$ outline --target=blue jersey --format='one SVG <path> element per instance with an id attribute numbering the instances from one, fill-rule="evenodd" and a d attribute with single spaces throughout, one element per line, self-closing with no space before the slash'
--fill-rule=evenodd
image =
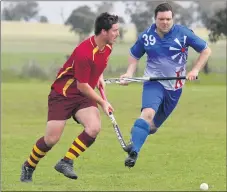
<path id="1" fill-rule="evenodd" d="M 156 25 L 154 24 L 140 34 L 135 44 L 130 48 L 130 54 L 135 58 L 139 60 L 146 52 L 147 56 L 147 64 L 144 72 L 144 76 L 155 77 L 166 77 L 181 76 L 185 76 L 186 72 L 186 66 L 188 55 L 188 49 L 190 45 L 195 51 L 200 52 L 204 50 L 207 46 L 206 42 L 194 34 L 193 31 L 184 26 L 180 25 L 173 25 L 170 31 L 161 38 L 156 32 Z M 185 82 L 184 80 L 173 80 L 169 81 L 160 81 L 164 88 L 168 90 L 176 90 L 182 88 Z"/>

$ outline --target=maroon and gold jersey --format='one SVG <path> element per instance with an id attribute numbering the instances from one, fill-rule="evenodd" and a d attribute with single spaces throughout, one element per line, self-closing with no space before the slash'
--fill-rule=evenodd
<path id="1" fill-rule="evenodd" d="M 57 92 L 67 97 L 72 97 L 80 92 L 77 88 L 77 79 L 81 83 L 87 83 L 94 89 L 97 84 L 98 80 L 100 76 L 103 72 L 107 65 L 108 59 L 110 55 L 112 50 L 112 46 L 107 44 L 103 50 L 99 50 L 99 49 L 94 40 L 94 35 L 84 41 L 76 47 L 70 57 L 59 71 L 55 80 L 51 87 Z"/>

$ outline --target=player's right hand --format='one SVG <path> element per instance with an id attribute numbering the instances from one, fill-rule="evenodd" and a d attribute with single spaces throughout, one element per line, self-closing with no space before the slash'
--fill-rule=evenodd
<path id="1" fill-rule="evenodd" d="M 120 76 L 120 85 L 124 85 L 124 86 L 128 85 L 129 82 L 122 79 L 125 78 L 131 78 L 132 76 L 126 73 Z"/>
<path id="2" fill-rule="evenodd" d="M 104 101 L 101 106 L 105 114 L 106 113 L 108 116 L 110 111 L 111 112 L 112 112 L 113 114 L 114 110 L 110 103 L 106 101 Z"/>

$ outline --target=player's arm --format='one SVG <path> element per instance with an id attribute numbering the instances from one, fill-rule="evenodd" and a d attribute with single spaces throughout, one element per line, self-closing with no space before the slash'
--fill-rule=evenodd
<path id="1" fill-rule="evenodd" d="M 205 65 L 207 63 L 208 59 L 211 54 L 211 49 L 207 46 L 205 49 L 200 52 L 199 56 L 196 61 L 192 69 L 192 70 L 199 71 L 197 72 L 201 71 L 201 70 Z"/>
<path id="2" fill-rule="evenodd" d="M 99 80 L 104 80 L 104 78 L 103 73 L 102 73 L 99 78 Z"/>
<path id="3" fill-rule="evenodd" d="M 102 73 L 99 78 L 98 85 L 97 84 L 98 88 L 100 85 L 100 83 L 103 88 L 105 87 L 104 77 L 103 73 Z"/>
<path id="4" fill-rule="evenodd" d="M 100 105 L 104 105 L 105 101 L 96 93 L 92 87 L 88 84 L 91 71 L 91 67 L 88 58 L 85 56 L 80 55 L 75 58 L 74 67 L 74 76 L 76 80 L 77 78 L 77 86 L 78 90 L 88 97 L 96 102 Z"/>
<path id="5" fill-rule="evenodd" d="M 188 37 L 187 41 L 188 45 L 192 47 L 195 51 L 199 53 L 199 55 L 195 62 L 195 63 L 192 69 L 187 75 L 187 79 L 191 80 L 195 80 L 199 73 L 203 68 L 207 62 L 211 54 L 211 50 L 206 42 L 202 39 L 196 35 L 195 35 L 193 31 L 189 30 L 188 33 Z"/>
<path id="6" fill-rule="evenodd" d="M 139 62 L 139 59 L 143 56 L 145 52 L 144 45 L 142 37 L 142 35 L 140 35 L 135 43 L 131 48 L 130 50 L 130 54 L 128 60 L 129 65 L 128 66 L 126 73 L 127 74 L 125 74 L 120 77 L 132 77 L 134 74 L 136 70 L 137 66 Z"/>
<path id="7" fill-rule="evenodd" d="M 105 101 L 100 97 L 88 83 L 82 83 L 77 80 L 77 87 L 79 90 L 81 92 L 89 98 L 95 101 L 100 105 L 103 106 Z"/>
<path id="8" fill-rule="evenodd" d="M 104 79 L 103 72 L 100 76 L 96 86 L 98 89 L 102 87 L 105 92 L 105 86 L 106 84 Z"/>
<path id="9" fill-rule="evenodd" d="M 129 63 L 126 73 L 128 77 L 132 77 L 134 74 L 136 70 L 138 63 L 139 60 L 134 57 L 130 55 L 128 59 L 128 63 Z"/>

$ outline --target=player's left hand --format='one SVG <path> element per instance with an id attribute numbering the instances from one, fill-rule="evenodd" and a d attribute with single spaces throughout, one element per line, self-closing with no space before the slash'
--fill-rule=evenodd
<path id="1" fill-rule="evenodd" d="M 197 76 L 198 78 L 199 71 L 195 69 L 193 70 L 192 70 L 186 75 L 186 79 L 190 81 L 196 80 Z"/>
<path id="2" fill-rule="evenodd" d="M 99 78 L 97 85 L 97 88 L 102 87 L 105 91 L 105 86 L 106 84 L 103 78 Z"/>

